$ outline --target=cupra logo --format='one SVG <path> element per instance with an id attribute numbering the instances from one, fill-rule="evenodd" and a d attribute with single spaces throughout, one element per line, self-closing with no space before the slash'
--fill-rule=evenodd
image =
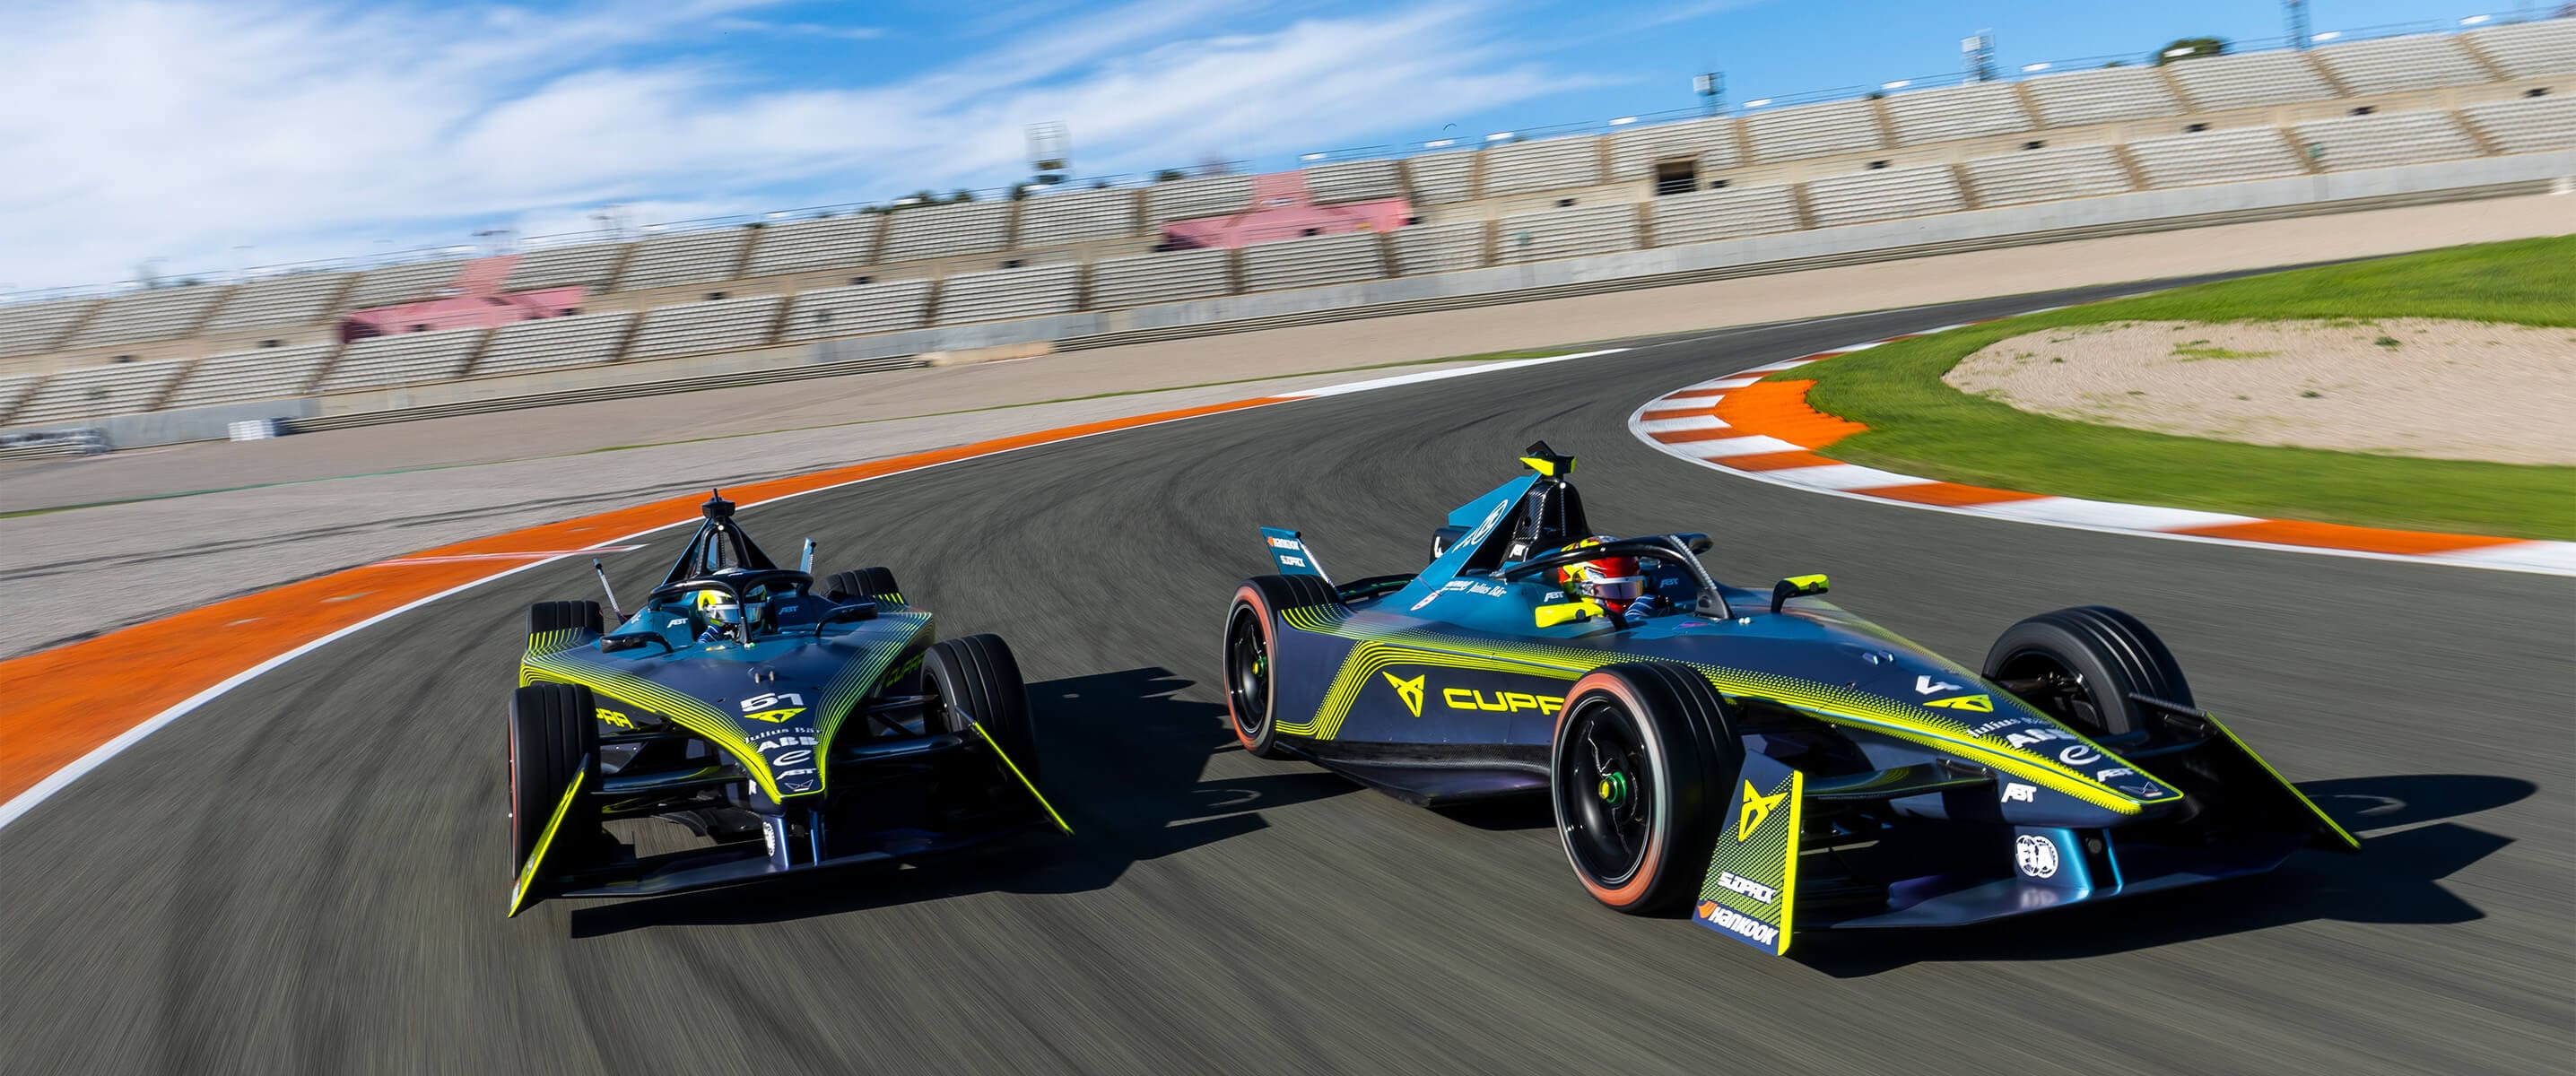
<path id="1" fill-rule="evenodd" d="M 1422 713 L 1424 685 L 1427 674 L 1418 675 L 1410 680 L 1397 678 L 1392 672 L 1382 672 L 1386 679 L 1395 690 L 1412 715 L 1419 718 Z"/>

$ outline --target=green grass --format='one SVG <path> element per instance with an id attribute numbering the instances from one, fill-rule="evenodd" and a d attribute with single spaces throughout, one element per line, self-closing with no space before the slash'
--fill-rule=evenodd
<path id="1" fill-rule="evenodd" d="M 1834 457 L 1889 470 L 1979 485 L 2068 496 L 2360 525 L 2554 539 L 2576 538 L 2576 468 L 2425 459 L 2214 441 L 2056 419 L 1959 392 L 1940 381 L 1960 360 L 1992 343 L 2034 331 L 2064 327 L 2067 343 L 2112 322 L 2326 320 L 2354 326 L 2410 316 L 2576 328 L 2576 236 L 2462 247 L 2239 279 L 2016 318 L 1898 342 L 1772 376 L 1780 380 L 1814 379 L 1813 406 L 1872 427 L 1831 447 Z"/>

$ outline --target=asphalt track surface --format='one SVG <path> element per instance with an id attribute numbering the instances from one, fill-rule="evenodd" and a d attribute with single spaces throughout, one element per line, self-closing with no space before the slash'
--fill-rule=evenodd
<path id="1" fill-rule="evenodd" d="M 626 903 L 552 902 L 508 921 L 502 710 L 529 601 L 590 595 L 577 561 L 526 571 L 350 636 L 216 699 L 0 831 L 0 1070 L 226 1072 L 1894 1072 L 2563 1071 L 2570 1047 L 2576 906 L 2569 677 L 2576 580 L 2245 549 L 2029 526 L 1824 497 L 1713 474 L 1637 444 L 1622 426 L 1637 403 L 1687 381 L 1847 343 L 2084 296 L 2013 299 L 1719 334 L 1612 356 L 1206 417 L 955 464 L 745 511 L 773 550 L 816 536 L 823 570 L 887 563 L 949 633 L 1002 632 L 1028 672 L 1052 789 L 1082 835 L 1009 855 Z M 1218 624 L 1233 583 L 1266 568 L 1255 525 L 1296 525 L 1343 576 L 1411 568 L 1441 512 L 1513 473 L 1519 448 L 1540 437 L 1573 454 L 1595 524 L 1616 532 L 1707 530 L 1715 572 L 1739 583 L 1828 570 L 1839 603 L 1970 662 L 2014 618 L 2071 604 L 2106 601 L 2138 613 L 2173 642 L 2199 694 L 2368 844 L 2359 858 L 2306 854 L 2271 876 L 1956 932 L 1803 936 L 1790 960 L 1763 957 L 1685 921 L 1628 919 L 1593 907 L 1568 876 L 1542 805 L 1447 816 L 1411 807 L 1302 765 L 1247 758 L 1225 730 L 1215 676 Z M 624 593 L 639 593 L 686 532 L 615 560 Z"/>

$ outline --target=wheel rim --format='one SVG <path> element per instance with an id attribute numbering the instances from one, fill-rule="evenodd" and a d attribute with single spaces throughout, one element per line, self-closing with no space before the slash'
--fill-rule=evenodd
<path id="1" fill-rule="evenodd" d="M 2019 650 L 2008 656 L 1998 667 L 1994 680 L 2035 683 L 2037 687 L 2026 692 L 2016 692 L 2016 696 L 2057 721 L 2084 730 L 2102 730 L 2109 726 L 2081 675 L 2051 654 L 2038 650 Z"/>
<path id="2" fill-rule="evenodd" d="M 1227 638 L 1227 682 L 1233 718 L 1242 734 L 1248 738 L 1259 738 L 1269 725 L 1270 674 L 1268 650 L 1257 612 L 1247 605 L 1238 605 L 1229 623 Z"/>
<path id="3" fill-rule="evenodd" d="M 1582 701 L 1568 720 L 1563 747 L 1562 771 L 1555 787 L 1557 813 L 1565 832 L 1566 844 L 1578 868 L 1607 889 L 1629 882 L 1647 859 L 1654 835 L 1656 787 L 1649 751 L 1632 715 L 1614 701 L 1598 696 Z"/>

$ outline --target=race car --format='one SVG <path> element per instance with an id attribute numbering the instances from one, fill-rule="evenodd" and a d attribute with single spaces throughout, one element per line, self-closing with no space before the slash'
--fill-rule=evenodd
<path id="1" fill-rule="evenodd" d="M 2196 703 L 2168 648 L 2137 618 L 2099 605 L 2048 612 L 2009 627 L 1974 672 L 1823 601 L 1825 575 L 1798 576 L 1755 590 L 1716 582 L 1698 559 L 1712 544 L 1705 535 L 1595 536 L 1569 476 L 1576 462 L 1540 442 L 1521 460 L 1530 470 L 1459 507 L 1433 535 L 1426 569 L 1334 585 L 1299 531 L 1262 528 L 1279 573 L 1245 580 L 1226 615 L 1222 660 L 1232 729 L 1254 755 L 1301 758 L 1416 803 L 1435 806 L 1508 796 L 1547 796 L 1567 862 L 1593 900 L 1624 913 L 1662 913 L 1688 906 L 1695 921 L 1758 950 L 1785 955 L 1795 931 L 1959 925 L 2271 870 L 2302 846 L 2357 852 L 2358 842 Z"/>
<path id="2" fill-rule="evenodd" d="M 554 601 L 531 607 L 527 646 L 509 706 L 509 808 L 515 878 L 508 915 L 546 896 L 629 897 L 743 882 L 808 869 L 953 851 L 1043 826 L 1069 829 L 1038 789 L 1039 768 L 1021 676 L 1008 644 L 992 634 L 935 641 L 930 612 L 910 605 L 882 566 L 836 574 L 814 587 L 810 538 L 795 569 L 778 567 L 734 520 L 734 505 L 716 493 L 702 507 L 703 521 L 676 563 L 631 616 L 620 612 L 604 571 L 592 562 L 618 626 L 606 631 L 597 601 Z M 643 855 L 604 824 L 654 818 L 681 826 L 691 847 Z"/>

